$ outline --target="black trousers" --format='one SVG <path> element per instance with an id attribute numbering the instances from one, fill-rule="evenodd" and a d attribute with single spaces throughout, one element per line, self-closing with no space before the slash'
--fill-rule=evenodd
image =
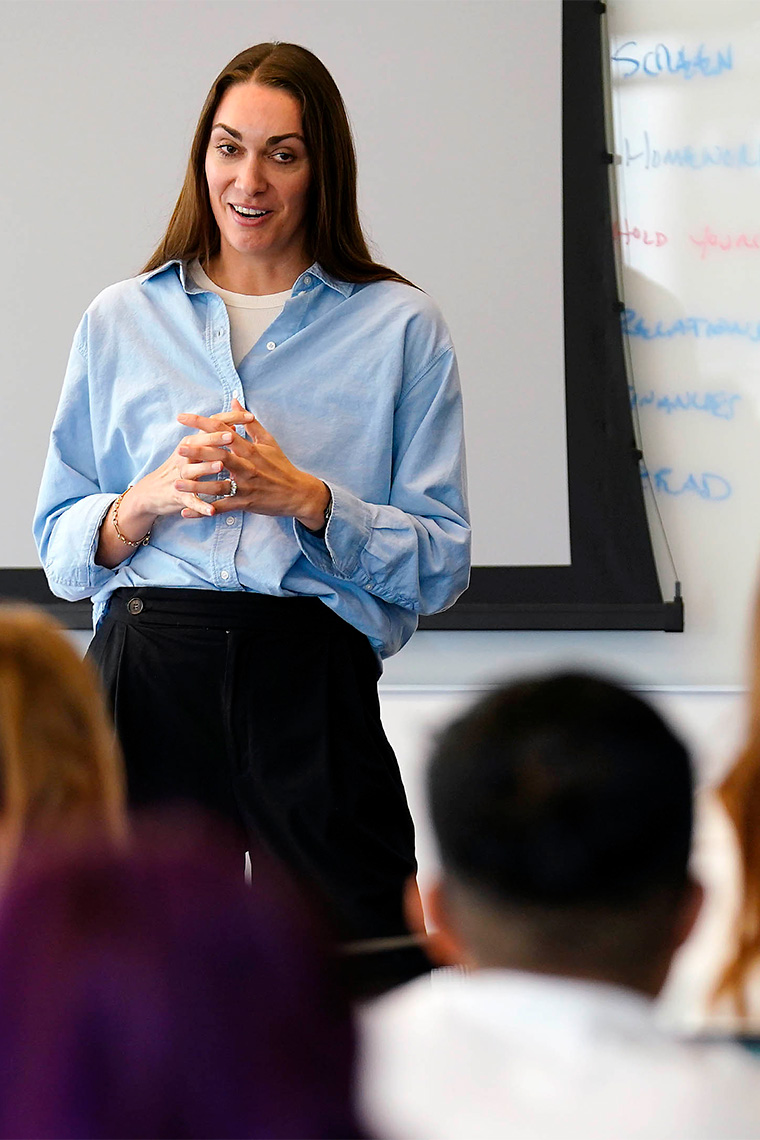
<path id="1" fill-rule="evenodd" d="M 407 934 L 402 908 L 403 883 L 416 870 L 413 827 L 397 763 L 380 722 L 375 658 L 367 638 L 314 598 L 283 598 L 205 590 L 142 588 L 116 590 L 88 653 L 103 677 L 125 758 L 130 802 L 137 807 L 175 800 L 191 801 L 232 820 L 252 845 L 262 844 L 316 891 L 344 941 L 394 937 Z"/>

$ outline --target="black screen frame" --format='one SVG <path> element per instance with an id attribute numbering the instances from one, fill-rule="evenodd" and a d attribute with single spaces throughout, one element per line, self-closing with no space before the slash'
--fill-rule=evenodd
<path id="1" fill-rule="evenodd" d="M 682 631 L 684 626 L 683 600 L 676 582 L 673 599 L 665 602 L 660 588 L 646 513 L 638 444 L 635 439 L 625 362 L 614 249 L 611 204 L 602 53 L 607 47 L 602 25 L 605 5 L 594 0 L 564 0 L 562 16 L 563 249 L 566 413 L 571 562 L 564 566 L 473 566 L 470 587 L 449 611 L 421 619 L 422 629 L 614 630 L 618 629 Z"/>

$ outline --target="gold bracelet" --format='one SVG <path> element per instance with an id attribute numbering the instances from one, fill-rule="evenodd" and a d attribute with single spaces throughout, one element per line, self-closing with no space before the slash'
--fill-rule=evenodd
<path id="1" fill-rule="evenodd" d="M 120 541 L 126 545 L 135 548 L 148 544 L 151 534 L 152 527 L 143 538 L 138 541 L 132 541 L 125 537 L 121 531 L 118 524 L 118 514 L 121 503 L 124 497 L 133 485 L 130 485 L 115 500 L 112 518 L 113 526 Z"/>

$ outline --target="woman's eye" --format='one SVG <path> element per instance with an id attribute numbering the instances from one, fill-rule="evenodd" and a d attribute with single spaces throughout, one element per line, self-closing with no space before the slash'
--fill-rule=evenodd
<path id="1" fill-rule="evenodd" d="M 217 151 L 226 156 L 231 156 L 237 152 L 237 148 L 234 144 L 224 143 L 216 146 Z"/>
<path id="2" fill-rule="evenodd" d="M 288 152 L 276 152 L 271 156 L 276 160 L 281 163 L 286 164 L 294 161 L 295 156 Z"/>

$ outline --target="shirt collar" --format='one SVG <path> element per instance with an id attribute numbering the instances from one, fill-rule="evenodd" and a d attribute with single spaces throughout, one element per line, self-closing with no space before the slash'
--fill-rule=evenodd
<path id="1" fill-rule="evenodd" d="M 558 1033 L 560 1025 L 570 1026 L 589 1025 L 624 1028 L 633 1033 L 660 1034 L 654 1018 L 655 1003 L 653 999 L 638 991 L 612 983 L 508 969 L 477 969 L 467 980 L 469 1000 L 485 1022 L 505 1017 L 505 1010 L 509 1009 L 515 1018 L 533 1022 L 538 1026 L 551 1024 Z"/>
<path id="2" fill-rule="evenodd" d="M 299 276 L 293 287 L 294 295 L 314 287 L 315 280 L 338 292 L 346 298 L 351 294 L 354 288 L 353 283 L 347 282 L 328 274 L 316 261 Z M 178 275 L 184 291 L 189 294 L 196 294 L 204 292 L 189 276 L 187 272 L 187 262 L 175 257 L 162 265 L 142 275 L 142 284 L 146 283 L 154 277 L 167 271 L 174 266 L 178 267 Z"/>
<path id="3" fill-rule="evenodd" d="M 315 277 L 330 288 L 340 293 L 345 297 L 349 297 L 354 288 L 354 284 L 337 278 L 329 274 L 315 261 L 301 276 L 294 287 L 294 293 L 296 290 L 296 286 L 308 276 Z"/>

